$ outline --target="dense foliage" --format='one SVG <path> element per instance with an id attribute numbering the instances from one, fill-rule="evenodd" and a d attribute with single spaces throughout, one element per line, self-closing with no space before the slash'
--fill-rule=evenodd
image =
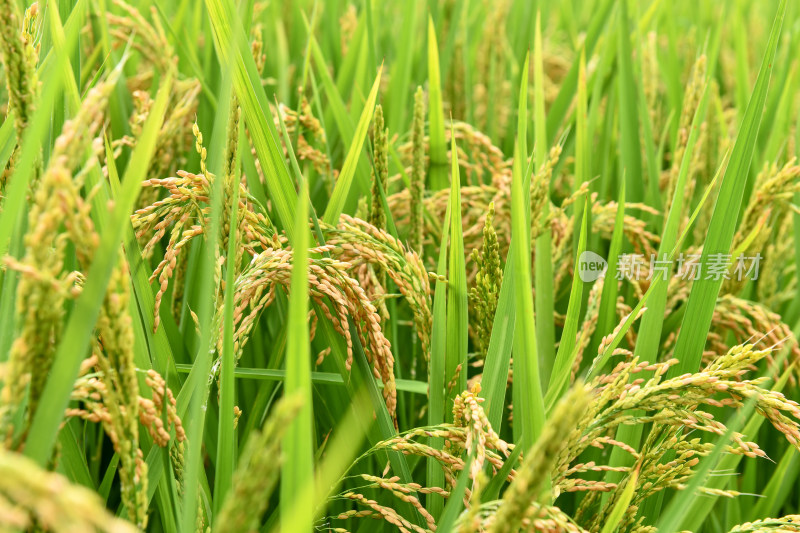
<path id="1" fill-rule="evenodd" d="M 122 0 L 0 0 L 0 111 L 0 479 L 0 531 L 518 532 L 723 532 L 800 531 L 800 346 L 800 186 L 797 57 L 800 46 L 800 3 L 783 0 L 713 2 L 600 0 L 398 1 Z"/>

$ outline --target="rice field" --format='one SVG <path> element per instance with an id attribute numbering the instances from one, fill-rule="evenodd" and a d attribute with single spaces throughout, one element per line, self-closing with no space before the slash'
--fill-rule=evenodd
<path id="1" fill-rule="evenodd" d="M 238 0 L 0 0 L 0 532 L 446 532 L 739 533 L 800 531 L 800 96 L 800 4 L 793 0 L 559 0 L 399 0 Z"/>

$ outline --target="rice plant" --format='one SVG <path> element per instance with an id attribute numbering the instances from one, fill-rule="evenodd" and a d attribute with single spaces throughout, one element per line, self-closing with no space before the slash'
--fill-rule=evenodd
<path id="1" fill-rule="evenodd" d="M 307 532 L 741 532 L 800 531 L 800 163 L 799 3 L 793 1 L 525 0 L 361 1 L 189 0 L 0 0 L 0 419 L 0 531 Z"/>

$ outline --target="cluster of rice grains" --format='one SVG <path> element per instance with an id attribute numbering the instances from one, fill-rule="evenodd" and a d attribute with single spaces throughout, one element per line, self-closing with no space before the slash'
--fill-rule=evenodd
<path id="1" fill-rule="evenodd" d="M 331 516 L 330 520 L 368 517 L 384 519 L 405 531 L 434 531 L 428 518 L 427 529 L 416 525 L 391 506 L 386 507 L 364 494 L 368 490 L 386 489 L 398 499 L 419 506 L 419 495 L 435 493 L 448 495 L 454 489 L 459 473 L 467 467 L 471 485 L 465 490 L 464 503 L 468 510 L 460 517 L 460 531 L 597 531 L 603 526 L 628 482 L 636 485 L 620 526 L 629 531 L 654 531 L 653 527 L 642 524 L 636 513 L 645 499 L 667 489 L 684 489 L 701 458 L 713 451 L 714 444 L 692 434 L 692 430 L 722 436 L 728 429 L 706 408 L 740 408 L 750 399 L 759 413 L 794 446 L 800 448 L 800 405 L 780 393 L 761 386 L 770 380 L 766 377 L 748 378 L 749 369 L 770 354 L 770 349 L 757 350 L 752 345 L 737 345 L 711 362 L 699 372 L 666 379 L 667 370 L 679 361 L 672 359 L 655 365 L 632 358 L 588 383 L 575 383 L 556 407 L 535 446 L 528 453 L 513 455 L 514 445 L 499 438 L 484 415 L 479 384 L 458 396 L 453 410 L 453 423 L 407 431 L 395 438 L 375 445 L 361 460 L 382 450 L 394 450 L 410 456 L 435 458 L 445 474 L 445 488 L 425 487 L 415 483 L 399 483 L 399 477 L 377 478 L 363 474 L 357 475 L 366 482 L 358 493 L 350 489 L 336 497 L 355 501 L 362 509 Z M 510 483 L 502 498 L 488 502 L 474 501 L 473 493 L 487 474 L 493 477 L 502 473 Z M 765 459 L 766 453 L 740 433 L 734 432 L 725 453 Z M 622 425 L 649 425 L 638 449 L 613 438 L 615 430 Z M 566 515 L 552 504 L 562 493 L 586 493 L 573 518 Z M 610 447 L 618 447 L 632 458 L 631 466 L 613 466 L 602 463 Z M 619 482 L 600 481 L 593 473 L 619 472 Z M 701 491 L 720 496 L 735 497 L 739 492 L 701 487 Z M 434 448 L 424 442 L 426 438 L 443 438 L 444 449 Z M 475 453 L 471 463 L 466 462 L 469 451 Z"/>
<path id="2" fill-rule="evenodd" d="M 202 406 L 209 419 L 221 418 L 224 343 L 232 339 L 233 365 L 259 364 L 264 340 L 282 339 L 296 258 L 307 258 L 309 339 L 316 344 L 315 370 L 328 370 L 336 357 L 346 386 L 361 356 L 375 380 L 373 409 L 386 407 L 390 438 L 369 431 L 370 445 L 341 475 L 315 528 L 339 532 L 371 530 L 371 524 L 406 533 L 440 532 L 443 519 L 458 533 L 599 532 L 612 520 L 617 531 L 651 533 L 658 517 L 646 516 L 647 504 L 688 487 L 722 435 L 726 457 L 769 458 L 754 438 L 778 433 L 800 450 L 800 405 L 787 396 L 797 391 L 800 355 L 790 322 L 800 317 L 797 293 L 796 236 L 800 174 L 790 141 L 765 136 L 730 252 L 763 258 L 757 284 L 726 275 L 716 299 L 699 371 L 677 375 L 679 325 L 694 283 L 677 275 L 668 279 L 654 361 L 639 358 L 639 330 L 627 327 L 649 311 L 635 306 L 652 288 L 652 278 L 623 272 L 585 284 L 562 395 L 548 402 L 545 425 L 532 446 L 522 450 L 519 412 L 508 394 L 500 397 L 503 427 L 494 427 L 482 393 L 492 337 L 513 314 L 499 307 L 512 238 L 513 129 L 512 82 L 519 74 L 515 37 L 498 30 L 521 13 L 515 1 L 479 2 L 483 21 L 477 46 L 465 39 L 477 16 L 459 19 L 455 1 L 444 1 L 439 23 L 452 55 L 444 88 L 406 83 L 406 121 L 396 121 L 396 102 L 387 99 L 374 107 L 361 164 L 364 198 L 335 221 L 308 218 L 311 244 L 301 255 L 275 218 L 274 199 L 264 194 L 274 168 L 259 158 L 245 100 L 232 96 L 220 154 L 211 154 L 212 82 L 193 46 L 212 59 L 211 31 L 192 42 L 162 26 L 166 14 L 112 0 L 81 31 L 82 66 L 71 117 L 34 159 L 22 229 L 3 262 L 2 290 L 14 290 L 15 318 L 0 369 L 0 530 L 130 531 L 147 529 L 153 514 L 171 513 L 188 494 L 197 494 L 197 531 L 255 531 L 261 528 L 281 472 L 283 436 L 303 406 L 291 395 L 277 401 L 274 387 L 234 408 L 234 452 L 226 498 L 209 503 L 201 480 L 189 491 L 185 482 L 187 434 L 179 377 L 153 369 L 173 353 L 152 355 L 162 341 L 177 351 L 194 350 L 202 333 L 193 293 L 202 251 L 212 247 L 211 375 L 198 378 L 221 391 Z M 598 251 L 617 238 L 642 268 L 662 246 L 660 221 L 677 200 L 683 202 L 678 229 L 687 233 L 681 251 L 700 255 L 714 204 L 701 196 L 720 189 L 712 178 L 726 163 L 742 111 L 729 92 L 749 74 L 729 72 L 735 60 L 720 52 L 720 80 L 709 81 L 709 60 L 691 36 L 669 61 L 685 63 L 685 88 L 661 77 L 665 36 L 636 30 L 641 91 L 658 168 L 646 197 L 620 205 L 607 180 L 578 174 L 575 141 L 568 128 L 544 150 L 530 176 L 530 240 L 546 235 L 551 240 L 552 286 L 534 284 L 534 291 L 553 290 L 556 327 L 568 324 L 582 204 L 588 211 L 590 242 Z M 61 342 L 99 250 L 117 174 L 143 140 L 160 82 L 174 78 L 131 220 L 133 232 L 120 248 L 60 429 L 68 434 L 44 467 L 24 457 Z M 455 391 L 443 423 L 419 426 L 431 404 L 420 390 L 446 325 L 435 319 L 434 283 L 449 290 L 450 275 L 435 274 L 454 189 L 433 187 L 430 170 L 436 142 L 455 147 L 451 155 L 460 170 L 460 213 L 468 289 L 466 391 Z M 262 83 L 279 86 L 303 80 L 292 101 L 263 104 L 279 159 L 312 178 L 311 207 L 325 206 L 344 171 L 342 145 L 350 120 L 345 109 L 327 110 L 308 63 Z M 0 180 L 0 195 L 19 174 L 17 166 L 40 96 L 42 9 L 35 4 L 23 13 L 15 0 L 0 0 L 0 44 L 14 144 Z M 611 65 L 586 55 L 593 90 L 589 118 L 604 137 L 594 167 L 618 175 L 615 97 L 603 97 Z M 541 100 L 556 108 L 577 48 L 597 38 L 575 33 L 572 44 L 556 33 L 546 36 Z M 366 54 L 376 18 L 348 5 L 336 35 L 323 45 Z M 272 60 L 264 35 L 276 34 L 278 62 L 287 61 L 286 27 L 277 19 L 277 29 L 253 22 L 248 48 L 260 76 Z M 96 485 L 107 501 L 51 469 L 69 474 L 85 447 L 93 469 L 109 468 Z M 314 419 L 320 463 L 343 403 L 333 394 L 329 409 Z M 799 515 L 742 522 L 732 532 L 800 531 Z M 750 408 L 771 426 L 751 435 L 728 430 L 734 413 Z M 735 482 L 698 487 L 699 496 L 737 497 L 746 490 Z M 207 470 L 219 443 L 214 431 L 204 433 L 197 468 Z M 451 117 L 440 139 L 433 130 L 433 90 Z M 288 15 L 268 1 L 253 3 L 253 21 Z M 150 484 L 153 464 L 167 469 L 170 488 Z M 134 292 L 139 270 L 153 286 L 153 300 Z M 342 346 L 320 342 L 321 327 L 330 327 Z M 509 388 L 526 382 L 511 369 L 500 378 Z M 354 78 L 366 75 L 352 61 L 336 65 Z M 457 505 L 457 514 L 437 513 L 434 502 Z M 103 66 L 105 54 L 124 58 L 116 69 Z M 328 383 L 314 389 L 314 398 L 327 403 Z M 641 436 L 631 442 L 617 437 L 632 426 Z M 399 470 L 391 457 L 402 457 L 411 468 Z M 345 84 L 323 79 L 325 92 Z M 222 209 L 216 213 L 211 198 L 220 193 Z M 389 64 L 388 79 L 404 74 Z M 120 519 L 105 509 L 117 503 Z M 432 469 L 442 482 L 429 484 Z"/>
<path id="3" fill-rule="evenodd" d="M 84 97 L 72 119 L 65 121 L 60 135 L 56 139 L 41 177 L 31 183 L 27 226 L 20 260 L 9 256 L 4 262 L 9 270 L 20 273 L 16 291 L 18 333 L 12 343 L 2 379 L 0 398 L 0 431 L 3 443 L 2 490 L 3 526 L 25 528 L 32 523 L 58 531 L 122 531 L 133 529 L 107 515 L 96 498 L 55 474 L 48 474 L 19 456 L 26 448 L 27 434 L 42 397 L 57 348 L 63 336 L 65 309 L 81 295 L 85 276 L 99 246 L 100 236 L 90 212 L 102 169 L 102 136 L 109 96 L 117 84 L 121 72 L 117 69 L 94 85 Z M 126 261 L 121 257 L 109 281 L 95 327 L 90 357 L 83 362 L 81 373 L 71 393 L 72 405 L 65 414 L 101 424 L 119 458 L 120 491 L 129 521 L 142 529 L 148 522 L 147 466 L 144 460 L 140 423 L 150 433 L 153 443 L 163 447 L 185 439 L 171 391 L 156 370 L 139 370 L 134 361 L 134 331 L 130 310 L 131 284 Z M 35 4 L 26 14 L 22 35 L 3 35 L 3 49 L 13 112 L 17 120 L 18 139 L 23 138 L 36 93 L 32 72 L 37 64 L 32 32 L 37 11 Z M 0 25 L 5 33 L 16 22 L 16 2 L 6 2 L 2 9 L 11 17 Z M 13 157 L 7 172 L 13 170 Z M 50 460 L 58 464 L 58 455 Z"/>

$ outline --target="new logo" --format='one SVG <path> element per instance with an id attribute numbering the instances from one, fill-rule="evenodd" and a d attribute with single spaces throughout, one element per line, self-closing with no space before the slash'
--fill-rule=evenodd
<path id="1" fill-rule="evenodd" d="M 585 282 L 592 282 L 605 275 L 608 265 L 606 260 L 595 252 L 586 250 L 579 256 L 578 265 L 578 274 L 581 280 Z"/>

